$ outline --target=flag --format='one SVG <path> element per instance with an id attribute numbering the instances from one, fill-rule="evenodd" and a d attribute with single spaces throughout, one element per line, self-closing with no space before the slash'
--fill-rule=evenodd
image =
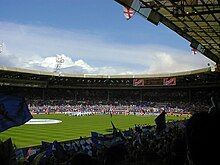
<path id="1" fill-rule="evenodd" d="M 192 53 L 193 54 L 195 54 L 193 55 L 197 54 L 197 49 L 193 48 L 191 49 Z"/>
<path id="2" fill-rule="evenodd" d="M 133 79 L 133 86 L 144 86 L 144 79 Z"/>
<path id="3" fill-rule="evenodd" d="M 0 132 L 2 132 L 12 127 L 21 125 L 25 123 L 31 119 L 32 117 L 31 113 L 30 113 L 27 105 L 25 101 L 24 97 L 17 96 L 11 95 L 0 94 Z"/>
<path id="4" fill-rule="evenodd" d="M 111 124 L 113 129 L 113 136 L 117 135 L 117 129 L 111 120 Z"/>
<path id="5" fill-rule="evenodd" d="M 67 158 L 67 152 L 63 149 L 65 148 L 61 145 L 62 144 L 56 141 L 55 141 L 52 143 L 53 147 L 52 148 L 54 157 L 55 157 L 56 162 L 60 162 L 58 163 L 64 162 Z"/>
<path id="6" fill-rule="evenodd" d="M 134 14 L 135 13 L 133 9 L 127 7 L 123 7 L 124 15 L 127 20 L 129 20 Z"/>
<path id="7" fill-rule="evenodd" d="M 97 145 L 101 144 L 104 139 L 104 136 L 102 134 L 95 132 L 91 132 L 91 139 L 94 144 Z"/>
<path id="8" fill-rule="evenodd" d="M 1 164 L 14 164 L 12 165 L 16 164 L 16 158 L 14 146 L 13 146 L 11 138 L 10 138 L 5 141 L 4 142 L 0 141 L 0 158 Z"/>
<path id="9" fill-rule="evenodd" d="M 63 147 L 59 142 L 55 141 L 53 143 L 42 141 L 41 150 L 45 151 L 43 158 L 42 160 L 41 158 L 41 161 L 47 161 L 43 159 L 46 158 L 49 158 L 53 156 L 54 156 L 54 157 L 56 161 L 56 162 L 60 163 L 58 162 L 64 162 L 65 160 L 66 158 L 67 160 L 67 153 L 64 149 Z"/>
<path id="10" fill-rule="evenodd" d="M 163 85 L 170 86 L 176 85 L 176 78 L 174 77 L 170 77 L 168 78 L 164 78 L 163 81 Z"/>
<path id="11" fill-rule="evenodd" d="M 95 145 L 97 149 L 100 149 L 105 146 L 106 141 L 108 141 L 108 139 L 106 137 L 99 133 L 95 132 L 91 132 L 91 140 L 94 145 Z"/>
<path id="12" fill-rule="evenodd" d="M 161 111 L 163 112 L 158 116 L 157 117 L 155 120 L 156 126 L 156 131 L 159 132 L 163 131 L 166 127 L 166 121 L 165 116 L 166 112 L 165 111 Z"/>
<path id="13" fill-rule="evenodd" d="M 111 124 L 113 129 L 113 137 L 118 137 L 122 139 L 122 140 L 126 140 L 125 136 L 124 135 L 121 131 L 120 129 L 118 132 L 118 130 L 115 126 L 111 120 Z"/>

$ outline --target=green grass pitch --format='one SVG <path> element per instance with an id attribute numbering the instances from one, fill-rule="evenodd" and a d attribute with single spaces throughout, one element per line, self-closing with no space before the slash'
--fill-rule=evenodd
<path id="1" fill-rule="evenodd" d="M 41 141 L 47 141 L 51 142 L 55 140 L 60 141 L 65 141 L 74 139 L 78 139 L 80 136 L 85 137 L 89 137 L 91 131 L 95 131 L 101 133 L 111 133 L 112 127 L 110 121 L 112 121 L 117 128 L 123 130 L 127 129 L 134 126 L 136 124 L 149 124 L 154 125 L 155 116 L 134 116 L 132 115 L 128 116 L 122 115 L 118 115 L 111 117 L 108 115 L 83 116 L 79 117 L 75 116 L 66 116 L 62 114 L 52 114 L 48 115 L 34 115 L 33 118 L 38 118 L 45 119 L 43 118 L 52 119 L 57 119 L 62 121 L 62 123 L 55 124 L 39 125 L 24 125 L 16 127 L 11 128 L 4 132 L 0 133 L 0 140 L 4 140 L 11 137 L 13 142 L 18 148 L 31 146 L 40 145 Z M 167 121 L 183 119 L 184 117 L 166 116 Z"/>

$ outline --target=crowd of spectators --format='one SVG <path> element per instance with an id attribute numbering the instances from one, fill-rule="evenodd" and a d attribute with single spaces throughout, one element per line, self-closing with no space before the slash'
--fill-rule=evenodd
<path id="1" fill-rule="evenodd" d="M 158 133 L 155 126 L 139 125 L 122 132 L 113 127 L 113 133 L 108 135 L 104 135 L 94 132 L 91 133 L 91 138 L 86 139 L 82 138 L 76 140 L 60 143 L 56 141 L 52 143 L 42 142 L 41 148 L 36 148 L 16 149 L 15 154 L 17 159 L 15 164 L 74 164 L 120 165 L 126 164 L 135 165 L 200 165 L 215 164 L 218 157 L 217 153 L 219 137 L 218 133 L 219 125 L 219 100 L 212 99 L 212 108 L 210 108 L 211 102 L 205 99 L 208 94 L 198 91 L 204 96 L 192 98 L 193 100 L 187 99 L 180 101 L 175 100 L 169 101 L 165 99 L 160 99 L 160 95 L 157 101 L 156 96 L 151 100 L 144 99 L 140 101 L 127 99 L 126 101 L 122 101 L 113 99 L 106 100 L 82 99 L 71 99 L 67 97 L 57 96 L 62 98 L 57 99 L 27 98 L 27 102 L 31 111 L 34 113 L 72 112 L 77 111 L 89 111 L 95 113 L 104 114 L 126 112 L 133 114 L 141 113 L 145 114 L 154 113 L 158 113 L 163 110 L 169 113 L 177 113 L 193 112 L 192 116 L 189 120 L 170 122 L 166 124 L 166 128 Z M 182 98 L 185 94 L 176 93 Z M 0 148 L 5 145 L 0 144 Z"/>
<path id="2" fill-rule="evenodd" d="M 109 91 L 105 90 L 67 90 L 63 89 L 42 91 L 33 89 L 25 93 L 30 110 L 34 113 L 51 113 L 55 112 L 59 113 L 66 112 L 88 112 L 96 114 L 115 113 L 115 114 L 122 113 L 131 114 L 135 114 L 142 113 L 140 114 L 156 113 L 164 109 L 171 113 L 179 112 L 180 113 L 184 113 L 207 110 L 211 106 L 209 99 L 214 90 L 198 90 L 192 91 L 180 89 L 168 90 L 146 90 L 141 91 L 137 90 L 113 90 Z"/>
<path id="3" fill-rule="evenodd" d="M 104 135 L 94 132 L 91 133 L 91 138 L 85 139 L 81 138 L 75 141 L 60 143 L 56 141 L 52 143 L 42 142 L 42 146 L 39 148 L 18 149 L 15 153 L 18 161 L 21 164 L 77 164 L 86 165 L 95 164 L 106 165 L 135 164 L 139 165 L 146 164 L 163 165 L 170 164 L 184 164 L 186 160 L 186 144 L 184 138 L 184 133 L 186 121 L 180 121 L 168 123 L 166 129 L 161 132 L 156 132 L 155 126 L 137 125 L 133 128 L 122 132 L 113 130 L 113 133 L 108 135 Z"/>
<path id="4" fill-rule="evenodd" d="M 65 114 L 73 112 L 77 112 L 82 113 L 87 112 L 91 114 L 112 114 L 141 115 L 156 114 L 165 109 L 167 113 L 188 113 L 190 109 L 191 109 L 196 105 L 184 104 L 177 104 L 163 103 L 145 102 L 137 104 L 122 105 L 118 102 L 114 104 L 109 104 L 111 105 L 99 103 L 100 104 L 92 104 L 82 101 L 73 102 L 70 100 L 51 100 L 47 101 L 39 100 L 31 100 L 31 103 L 28 104 L 30 110 L 32 114 L 51 113 L 65 113 Z"/>
<path id="5" fill-rule="evenodd" d="M 103 135 L 96 132 L 91 132 L 91 138 L 82 138 L 75 140 L 61 143 L 54 141 L 53 143 L 43 142 L 40 148 L 29 148 L 16 150 L 15 153 L 17 160 L 13 160 L 20 164 L 41 164 L 45 165 L 49 164 L 86 165 L 199 165 L 216 164 L 218 160 L 218 153 L 219 135 L 217 131 L 219 127 L 219 107 L 213 106 L 209 112 L 202 112 L 194 114 L 189 120 L 179 121 L 175 121 L 167 123 L 165 129 L 158 132 L 155 126 L 141 125 L 137 125 L 133 128 L 122 132 L 118 130 L 113 125 L 113 133 L 108 135 Z"/>
<path id="6" fill-rule="evenodd" d="M 94 102 L 84 101 L 62 100 L 64 99 L 60 100 L 28 100 L 28 105 L 31 112 L 31 113 L 35 114 L 48 113 L 59 113 L 74 112 L 78 112 L 82 113 L 87 112 L 91 114 L 112 114 L 141 115 L 156 114 L 164 110 L 168 113 L 174 114 L 177 113 L 182 114 L 186 114 L 193 113 L 197 111 L 206 111 L 210 106 L 210 104 L 199 102 L 189 103 L 191 102 L 152 102 L 148 101 L 142 102 L 130 102 L 127 104 L 123 104 L 118 101 L 113 103 L 103 103 L 102 101 L 98 101 L 96 102 L 98 103 L 94 104 L 92 103 Z"/>

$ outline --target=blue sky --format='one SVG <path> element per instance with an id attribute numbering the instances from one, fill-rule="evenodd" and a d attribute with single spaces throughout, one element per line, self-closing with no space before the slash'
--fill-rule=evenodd
<path id="1" fill-rule="evenodd" d="M 55 61 L 57 56 L 61 56 L 66 60 L 62 66 L 62 72 L 72 72 L 102 74 L 135 74 L 167 72 L 174 72 L 201 68 L 206 67 L 209 60 L 200 54 L 192 55 L 187 41 L 170 30 L 161 24 L 157 27 L 144 19 L 144 18 L 137 14 L 131 19 L 128 22 L 123 15 L 122 6 L 117 3 L 113 0 L 43 0 L 1 0 L 0 11 L 0 41 L 4 41 L 4 51 L 0 57 L 0 65 L 53 71 L 56 64 Z"/>

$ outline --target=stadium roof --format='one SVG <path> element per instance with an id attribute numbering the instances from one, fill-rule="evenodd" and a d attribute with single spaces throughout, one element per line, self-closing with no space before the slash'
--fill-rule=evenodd
<path id="1" fill-rule="evenodd" d="M 220 0 L 114 0 L 116 1 L 124 6 L 131 8 L 140 14 L 153 24 L 158 25 L 160 22 L 180 35 L 191 43 L 190 46 L 195 49 L 196 49 L 207 57 L 214 61 L 218 64 L 220 63 Z"/>
<path id="2" fill-rule="evenodd" d="M 6 67 L 0 66 L 0 78 L 6 74 L 6 73 L 10 73 L 14 75 L 15 76 L 22 75 L 28 77 L 34 75 L 44 76 L 59 77 L 63 77 L 82 78 L 112 78 L 110 79 L 119 78 L 147 78 L 166 77 L 170 77 L 183 76 L 197 74 L 209 72 L 214 71 L 212 72 L 216 71 L 212 69 L 216 69 L 211 67 L 194 70 L 189 71 L 172 73 L 154 74 L 146 74 L 128 75 L 112 75 L 86 74 L 79 74 L 61 73 L 44 71 L 40 71 L 36 70 L 26 69 L 11 67 Z"/>
<path id="3" fill-rule="evenodd" d="M 214 71 L 211 67 L 202 69 L 184 72 L 172 73 L 163 74 L 139 75 L 97 75 L 75 74 L 67 74 L 63 73 L 60 75 L 57 73 L 51 72 L 37 71 L 25 69 L 13 68 L 4 67 L 0 67 L 0 89 L 3 87 L 5 90 L 5 86 L 12 87 L 22 87 L 45 88 L 56 88 L 77 89 L 135 89 L 139 89 L 139 87 L 150 88 L 167 88 L 171 87 L 176 88 L 182 87 L 181 88 L 205 87 L 219 87 L 220 83 L 220 72 Z M 171 86 L 164 84 L 165 79 L 167 82 L 167 79 L 174 80 L 177 85 Z M 134 83 L 139 81 L 144 82 L 144 87 L 143 85 L 139 86 Z"/>

